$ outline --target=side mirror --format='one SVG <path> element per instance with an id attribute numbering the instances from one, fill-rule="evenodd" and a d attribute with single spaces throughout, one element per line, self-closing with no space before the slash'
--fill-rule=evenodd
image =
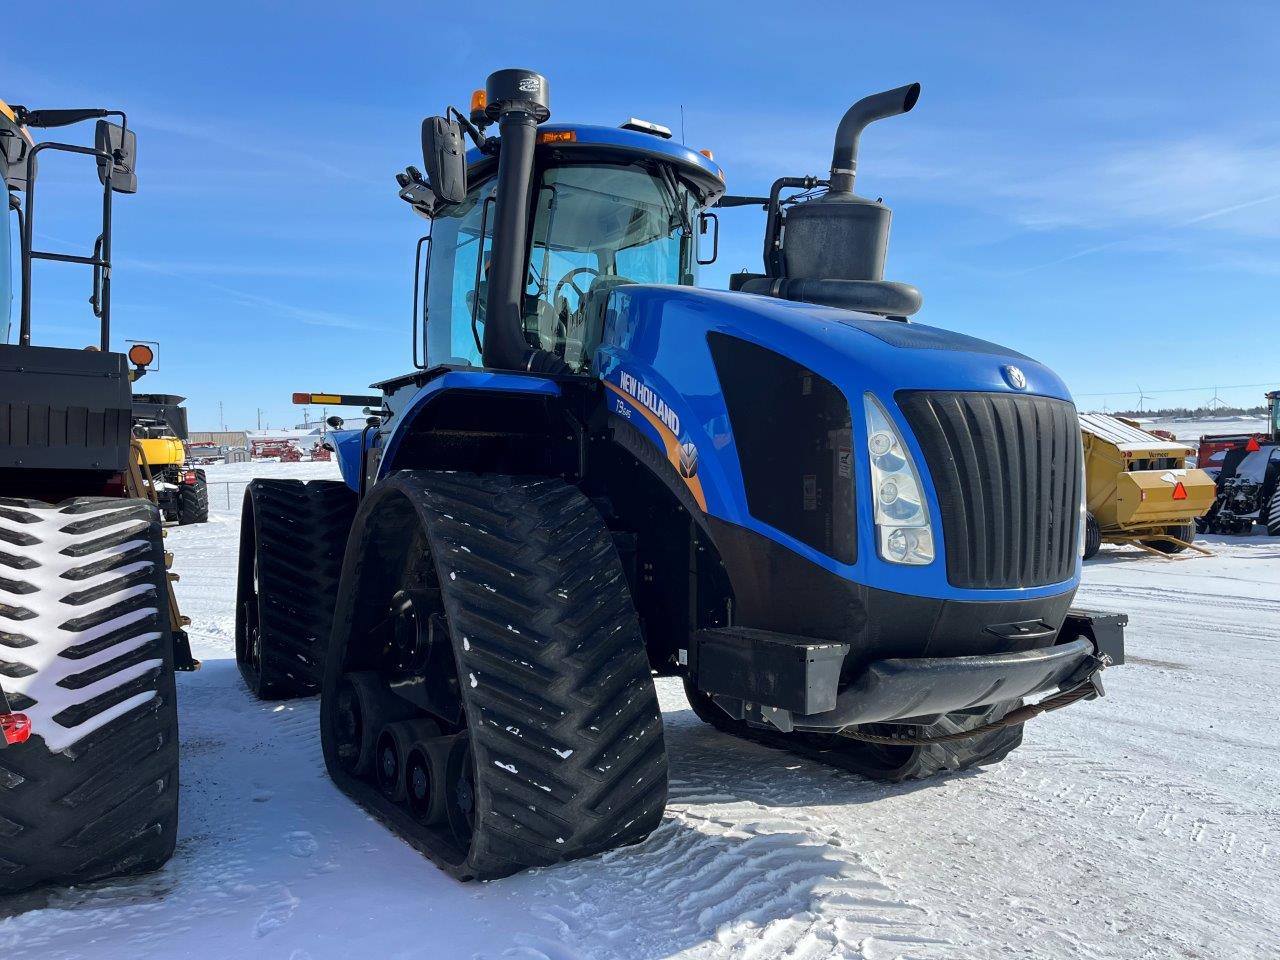
<path id="1" fill-rule="evenodd" d="M 95 130 L 95 147 L 99 152 L 110 153 L 116 158 L 111 171 L 111 184 L 113 192 L 132 194 L 137 192 L 136 161 L 136 136 L 134 132 L 118 125 L 104 120 L 98 120 Z M 100 181 L 105 185 L 107 181 L 107 162 L 99 157 L 98 170 Z"/>
<path id="2" fill-rule="evenodd" d="M 343 418 L 336 415 L 332 415 L 327 418 L 325 422 L 332 430 L 341 430 L 343 426 L 344 422 Z"/>
<path id="3" fill-rule="evenodd" d="M 452 204 L 461 202 L 465 197 L 467 190 L 467 183 L 465 153 L 460 124 L 443 117 L 430 117 L 423 120 L 422 137 L 423 158 L 431 188 L 439 202 Z"/>
<path id="4" fill-rule="evenodd" d="M 698 257 L 697 261 L 699 265 L 709 265 L 715 262 L 718 256 L 719 223 L 718 214 L 705 212 L 698 213 Z M 701 238 L 710 232 L 712 236 L 712 250 L 709 258 L 703 259 Z"/>
<path id="5" fill-rule="evenodd" d="M 27 144 L 24 138 L 10 129 L 2 129 L 0 133 L 0 154 L 9 167 L 16 166 L 24 160 L 27 152 Z"/>

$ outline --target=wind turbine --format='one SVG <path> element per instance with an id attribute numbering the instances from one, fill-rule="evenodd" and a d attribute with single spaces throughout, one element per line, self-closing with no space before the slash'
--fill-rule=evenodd
<path id="1" fill-rule="evenodd" d="M 1139 401 L 1138 406 L 1139 412 L 1144 412 L 1144 405 L 1147 400 L 1153 400 L 1157 398 L 1145 394 L 1141 385 L 1138 385 L 1139 397 Z"/>
<path id="2" fill-rule="evenodd" d="M 1225 406 L 1225 401 L 1222 401 L 1219 396 L 1219 389 L 1215 387 L 1213 396 L 1208 403 L 1209 410 L 1215 409 L 1219 406 Z"/>

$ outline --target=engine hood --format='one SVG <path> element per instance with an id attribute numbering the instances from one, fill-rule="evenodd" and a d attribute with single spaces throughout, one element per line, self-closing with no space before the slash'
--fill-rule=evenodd
<path id="1" fill-rule="evenodd" d="M 868 389 L 886 399 L 899 390 L 941 390 L 1022 393 L 1071 400 L 1064 382 L 1050 368 L 1010 348 L 959 333 L 918 323 L 891 320 L 846 310 L 743 293 L 672 286 L 624 286 L 614 292 L 606 321 L 605 344 L 629 338 L 632 350 L 658 358 L 664 344 L 684 339 L 690 331 L 717 332 L 754 342 L 791 358 L 842 387 L 851 401 Z"/>

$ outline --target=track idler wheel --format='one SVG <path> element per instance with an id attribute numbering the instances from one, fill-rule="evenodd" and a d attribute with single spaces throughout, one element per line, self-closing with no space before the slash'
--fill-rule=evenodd
<path id="1" fill-rule="evenodd" d="M 377 739 L 375 757 L 375 775 L 379 788 L 388 799 L 398 803 L 406 799 L 406 771 L 409 754 L 415 742 L 440 737 L 440 727 L 433 719 L 401 721 L 384 726 Z"/>
<path id="2" fill-rule="evenodd" d="M 378 736 L 388 724 L 410 719 L 417 713 L 412 705 L 388 690 L 374 671 L 345 674 L 338 687 L 336 698 L 335 730 L 338 756 L 344 767 L 357 777 L 372 773 Z"/>
<path id="3" fill-rule="evenodd" d="M 449 761 L 452 754 L 466 744 L 467 735 L 463 733 L 451 736 L 417 739 L 411 747 L 405 769 L 406 798 L 411 812 L 417 820 L 425 825 L 439 824 L 449 820 L 448 809 L 452 801 L 457 806 L 456 794 L 461 776 L 468 768 L 467 763 L 450 770 Z M 458 840 L 464 845 L 470 837 L 469 827 L 465 836 Z M 470 806 L 474 807 L 473 797 Z"/>

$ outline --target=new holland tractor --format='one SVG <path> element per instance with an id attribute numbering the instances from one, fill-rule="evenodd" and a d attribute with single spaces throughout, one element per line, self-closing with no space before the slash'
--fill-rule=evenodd
<path id="1" fill-rule="evenodd" d="M 419 246 L 412 371 L 377 384 L 374 396 L 301 395 L 302 402 L 367 405 L 364 423 L 331 434 L 345 481 L 254 480 L 244 498 L 236 651 L 247 686 L 264 698 L 320 692 L 323 752 L 330 775 L 343 790 L 456 878 L 490 878 L 639 841 L 658 825 L 667 796 L 667 758 L 654 677 L 681 677 L 695 713 L 718 728 L 890 781 L 998 762 L 1020 743 L 1027 718 L 1099 694 L 1098 670 L 1123 660 L 1123 616 L 1072 611 L 1081 568 L 1083 464 L 1076 412 L 1063 381 L 1039 363 L 1002 346 L 906 320 L 921 304 L 916 288 L 882 280 L 890 210 L 853 192 L 858 139 L 867 123 L 912 109 L 918 84 L 859 100 L 839 123 L 830 177 L 782 177 L 767 197 L 727 197 L 721 167 L 654 124 L 551 125 L 546 79 L 530 70 L 498 70 L 466 114 L 454 108 L 423 123 L 425 176 L 412 166 L 398 176 L 401 197 L 432 224 Z M 734 276 L 731 292 L 693 285 L 719 241 L 715 205 L 766 209 L 765 273 Z"/>
<path id="2" fill-rule="evenodd" d="M 157 506 L 148 495 L 132 436 L 132 382 L 144 372 L 151 351 L 136 344 L 127 356 L 110 348 L 113 195 L 136 192 L 135 139 L 121 112 L 100 109 L 29 110 L 0 103 L 0 167 L 6 198 L 0 247 L 0 498 L 0 895 L 52 882 L 77 883 L 163 865 L 174 849 L 178 806 L 178 752 L 174 670 L 195 668 L 172 591 Z M 102 185 L 102 229 L 89 255 L 34 249 L 38 162 L 54 152 L 94 158 Z M 39 260 L 91 266 L 90 304 L 98 322 L 93 344 L 85 349 L 38 346 L 32 340 L 32 265 Z M 94 147 L 31 138 L 30 129 L 61 127 L 97 118 Z M 15 247 L 22 286 L 17 337 L 10 337 Z"/>

